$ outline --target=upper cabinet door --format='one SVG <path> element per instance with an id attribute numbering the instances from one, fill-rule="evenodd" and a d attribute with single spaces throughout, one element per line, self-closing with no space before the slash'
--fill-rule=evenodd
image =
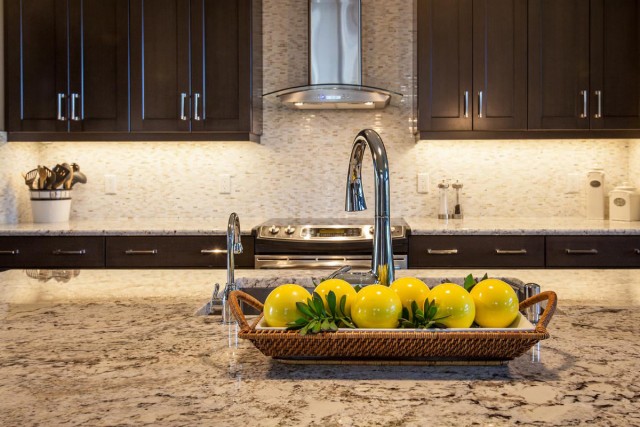
<path id="1" fill-rule="evenodd" d="M 527 126 L 527 0 L 474 0 L 473 5 L 473 130 L 525 130 Z"/>
<path id="2" fill-rule="evenodd" d="M 418 63 L 419 129 L 425 131 L 472 130 L 472 99 L 472 0 L 419 0 L 418 5 Z"/>
<path id="3" fill-rule="evenodd" d="M 67 65 L 67 0 L 9 0 L 5 2 L 6 46 L 7 130 L 11 132 L 66 132 L 68 128 L 68 104 Z"/>
<path id="4" fill-rule="evenodd" d="M 69 5 L 70 39 L 69 71 L 71 85 L 69 93 L 70 117 L 71 131 L 101 132 L 128 131 L 129 126 L 128 73 L 128 26 L 129 0 L 70 0 Z"/>
<path id="5" fill-rule="evenodd" d="M 589 129 L 589 0 L 529 0 L 529 85 L 528 128 L 533 129 Z"/>
<path id="6" fill-rule="evenodd" d="M 130 28 L 131 36 L 131 131 L 170 132 L 190 130 L 191 108 L 191 94 L 189 44 L 190 0 L 131 0 Z"/>
<path id="7" fill-rule="evenodd" d="M 640 129 L 640 3 L 636 0 L 619 0 L 613 1 L 591 0 L 591 102 L 590 117 L 591 127 L 595 129 Z"/>
<path id="8" fill-rule="evenodd" d="M 192 131 L 249 131 L 251 127 L 250 119 L 251 93 L 251 0 L 220 1 L 216 0 L 191 0 L 192 56 Z"/>

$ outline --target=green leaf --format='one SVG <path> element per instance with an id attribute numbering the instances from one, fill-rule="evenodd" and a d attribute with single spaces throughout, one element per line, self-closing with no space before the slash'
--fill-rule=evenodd
<path id="1" fill-rule="evenodd" d="M 352 322 L 352 321 L 350 318 L 346 317 L 342 318 L 341 317 L 340 321 L 343 325 L 349 328 L 355 329 L 356 327 Z"/>
<path id="2" fill-rule="evenodd" d="M 355 284 L 354 289 L 356 292 L 356 293 L 360 291 L 361 290 L 363 286 L 361 285 L 356 285 Z"/>
<path id="3" fill-rule="evenodd" d="M 329 322 L 329 330 L 334 331 L 334 332 L 338 330 L 338 326 L 336 324 L 333 320 Z"/>
<path id="4" fill-rule="evenodd" d="M 315 333 L 319 333 L 321 330 L 321 326 L 320 322 L 315 322 L 314 327 L 313 325 L 312 332 Z"/>
<path id="5" fill-rule="evenodd" d="M 472 274 L 470 274 L 466 276 L 464 280 L 464 289 L 470 292 L 473 287 L 475 286 L 476 282 Z"/>
<path id="6" fill-rule="evenodd" d="M 322 317 L 326 316 L 326 312 L 324 307 L 324 303 L 322 298 L 318 293 L 314 292 L 313 295 L 313 304 L 315 308 L 315 310 L 318 315 L 318 316 Z"/>
<path id="7" fill-rule="evenodd" d="M 488 279 L 488 275 L 486 272 L 483 277 L 482 277 L 480 281 Z"/>
<path id="8" fill-rule="evenodd" d="M 337 299 L 335 294 L 333 291 L 329 291 L 326 297 L 328 308 L 329 306 L 329 311 L 332 316 L 336 316 L 336 303 Z"/>
<path id="9" fill-rule="evenodd" d="M 402 308 L 401 317 L 403 319 L 409 319 L 410 315 L 409 316 L 409 312 L 406 307 L 404 307 Z"/>
<path id="10" fill-rule="evenodd" d="M 346 294 L 341 296 L 339 307 L 340 311 L 340 316 L 346 316 L 346 306 L 347 296 Z"/>
<path id="11" fill-rule="evenodd" d="M 306 335 L 309 330 L 310 323 L 305 326 L 299 331 L 300 335 L 304 336 L 305 335 Z"/>
<path id="12" fill-rule="evenodd" d="M 315 317 L 315 315 L 307 304 L 300 302 L 296 302 L 296 306 L 298 310 L 301 313 L 308 319 L 306 320 L 310 320 Z"/>
<path id="13" fill-rule="evenodd" d="M 321 325 L 321 330 L 326 331 L 330 330 L 330 323 L 328 319 L 323 319 Z"/>

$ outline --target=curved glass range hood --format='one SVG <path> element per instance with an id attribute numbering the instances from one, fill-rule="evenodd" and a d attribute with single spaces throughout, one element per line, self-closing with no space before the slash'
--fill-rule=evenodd
<path id="1" fill-rule="evenodd" d="M 401 99 L 403 94 L 380 88 L 362 85 L 361 48 L 361 0 L 309 0 L 309 55 L 310 85 L 292 87 L 268 93 L 262 96 L 274 96 L 287 106 L 297 109 L 378 109 L 386 107 L 390 102 Z"/>

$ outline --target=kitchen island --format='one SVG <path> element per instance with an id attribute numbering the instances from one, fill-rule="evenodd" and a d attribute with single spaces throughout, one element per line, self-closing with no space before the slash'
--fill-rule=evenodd
<path id="1" fill-rule="evenodd" d="M 206 301 L 214 281 L 224 281 L 224 271 L 82 271 L 71 279 L 39 281 L 25 275 L 25 271 L 15 270 L 0 274 L 0 341 L 0 425 L 27 425 L 250 425 L 437 425 L 640 425 L 637 403 L 640 392 L 637 357 L 640 353 L 638 275 L 631 270 L 540 270 L 488 271 L 491 277 L 509 276 L 539 283 L 543 289 L 557 290 L 559 307 L 549 326 L 551 338 L 541 343 L 541 362 L 532 362 L 528 353 L 504 366 L 403 366 L 285 365 L 265 357 L 248 342 L 235 340 L 235 326 L 221 326 L 217 316 L 194 316 L 194 312 Z M 437 271 L 405 270 L 398 275 L 459 277 L 469 272 L 480 275 L 485 271 Z M 262 279 L 274 276 L 272 271 L 237 270 L 236 277 Z M 307 276 L 311 272 L 297 271 L 285 273 L 293 278 Z"/>

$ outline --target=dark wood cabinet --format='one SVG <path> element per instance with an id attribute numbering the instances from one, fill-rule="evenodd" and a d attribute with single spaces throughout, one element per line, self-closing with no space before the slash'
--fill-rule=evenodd
<path id="1" fill-rule="evenodd" d="M 547 267 L 570 268 L 605 268 L 640 267 L 640 236 L 546 236 L 546 251 Z"/>
<path id="2" fill-rule="evenodd" d="M 529 129 L 585 130 L 640 129 L 640 3 L 636 0 L 605 1 L 601 0 L 531 0 L 529 4 Z"/>
<path id="3" fill-rule="evenodd" d="M 527 50 L 527 0 L 420 0 L 418 4 L 418 42 L 419 128 L 421 132 L 437 131 L 506 130 L 526 130 Z"/>
<path id="4" fill-rule="evenodd" d="M 207 267 L 220 268 L 226 268 L 226 236 L 108 236 L 106 242 L 106 268 L 203 268 Z M 254 259 L 253 240 L 252 236 L 242 236 L 243 253 L 234 256 L 235 264 L 237 268 L 254 268 Z"/>
<path id="5" fill-rule="evenodd" d="M 7 127 L 10 139 L 47 139 L 51 133 L 61 133 L 63 138 L 70 132 L 128 131 L 128 0 L 7 0 L 6 7 Z"/>
<path id="6" fill-rule="evenodd" d="M 543 268 L 545 264 L 545 245 L 544 236 L 520 236 L 502 235 L 498 236 L 446 235 L 414 236 L 410 236 L 408 260 L 409 268 L 450 267 L 514 267 Z"/>
<path id="7" fill-rule="evenodd" d="M 0 238 L 0 269 L 15 268 L 104 268 L 104 256 L 105 238 L 98 236 L 60 236 L 52 237 L 30 236 L 8 236 Z"/>
<path id="8" fill-rule="evenodd" d="M 253 74 L 251 68 L 255 66 L 252 36 L 259 37 L 255 23 L 257 5 L 250 0 L 221 1 L 210 0 L 131 0 L 131 50 L 132 132 L 187 132 L 211 135 L 221 132 L 223 138 L 236 139 L 232 133 L 251 134 L 255 136 L 260 130 L 254 128 L 252 105 Z"/>

